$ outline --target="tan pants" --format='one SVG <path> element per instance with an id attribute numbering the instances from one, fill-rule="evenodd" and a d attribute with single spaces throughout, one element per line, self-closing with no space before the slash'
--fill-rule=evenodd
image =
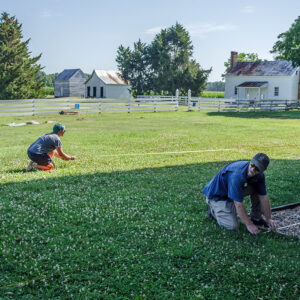
<path id="1" fill-rule="evenodd" d="M 212 215 L 220 226 L 230 230 L 237 230 L 239 227 L 239 222 L 237 216 L 236 209 L 233 201 L 215 201 L 211 199 L 206 198 L 206 202 L 210 209 Z M 251 207 L 250 216 L 258 220 L 260 219 L 262 214 L 258 194 L 256 194 L 252 186 L 248 185 L 243 191 L 243 197 L 250 195 L 251 203 Z"/>

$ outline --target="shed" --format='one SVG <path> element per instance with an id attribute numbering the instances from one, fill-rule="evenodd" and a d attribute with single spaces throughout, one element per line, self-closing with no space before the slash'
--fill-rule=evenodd
<path id="1" fill-rule="evenodd" d="M 120 99 L 131 99 L 131 87 L 130 83 L 124 80 L 121 76 L 120 72 L 113 70 L 94 70 L 91 76 L 85 83 L 85 97 L 101 98 Z"/>
<path id="2" fill-rule="evenodd" d="M 55 78 L 54 83 L 54 96 L 57 97 L 71 97 L 75 96 L 83 97 L 84 95 L 84 84 L 87 79 L 87 76 L 83 73 L 81 69 L 66 69 L 62 72 Z"/>
<path id="3" fill-rule="evenodd" d="M 292 61 L 266 61 L 244 62 L 236 62 L 237 52 L 231 52 L 231 59 L 232 63 L 230 71 L 225 76 L 225 98 L 232 98 L 240 100 L 264 100 L 262 99 L 271 100 L 300 100 L 300 87 L 299 76 L 300 68 L 293 66 Z"/>

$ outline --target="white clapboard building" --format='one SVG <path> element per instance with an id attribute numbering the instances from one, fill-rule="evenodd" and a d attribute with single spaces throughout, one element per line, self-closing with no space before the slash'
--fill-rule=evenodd
<path id="1" fill-rule="evenodd" d="M 112 70 L 94 70 L 91 76 L 85 83 L 85 97 L 87 98 L 91 97 L 96 98 L 122 99 L 131 99 L 131 93 L 130 91 L 131 87 L 129 83 L 123 79 L 118 71 Z"/>
<path id="2" fill-rule="evenodd" d="M 54 80 L 54 96 L 57 97 L 77 97 L 75 96 L 83 97 L 84 95 L 84 84 L 87 79 L 87 76 L 83 73 L 81 69 L 64 69 Z"/>
<path id="3" fill-rule="evenodd" d="M 300 85 L 299 78 L 300 67 L 296 67 L 289 61 L 266 61 L 244 62 L 237 62 L 238 52 L 231 52 L 231 69 L 225 76 L 225 98 L 231 98 L 239 100 L 264 100 L 262 99 L 271 100 L 296 100 L 300 99 Z"/>

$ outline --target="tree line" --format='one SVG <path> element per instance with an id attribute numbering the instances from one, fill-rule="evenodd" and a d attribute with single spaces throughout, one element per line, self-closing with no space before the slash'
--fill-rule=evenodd
<path id="1" fill-rule="evenodd" d="M 199 96 L 204 89 L 224 90 L 224 82 L 206 83 L 212 68 L 205 70 L 200 65 L 193 57 L 193 47 L 189 33 L 181 24 L 177 23 L 173 26 L 161 30 L 149 44 L 143 43 L 140 39 L 133 44 L 133 48 L 120 45 L 117 51 L 116 62 L 123 78 L 131 83 L 133 95 L 153 93 L 168 95 L 174 95 L 177 89 L 184 96 L 190 88 L 193 96 Z M 18 99 L 43 97 L 43 87 L 53 87 L 53 81 L 59 73 L 47 74 L 42 71 L 43 67 L 38 63 L 42 54 L 32 57 L 28 47 L 30 39 L 23 41 L 22 26 L 14 16 L 10 16 L 7 12 L 2 12 L 0 19 L 0 99 Z M 271 50 L 277 60 L 291 60 L 294 66 L 300 66 L 300 15 L 287 31 L 278 35 L 278 39 Z M 239 53 L 237 61 L 254 61 L 261 60 L 256 53 Z M 225 73 L 229 71 L 230 65 L 230 59 L 224 63 Z"/>

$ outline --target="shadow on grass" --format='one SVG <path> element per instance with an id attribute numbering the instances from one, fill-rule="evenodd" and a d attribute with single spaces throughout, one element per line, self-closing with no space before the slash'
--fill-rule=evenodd
<path id="1" fill-rule="evenodd" d="M 298 110 L 294 110 L 292 111 L 279 111 L 275 112 L 261 111 L 241 112 L 208 112 L 207 114 L 210 116 L 217 116 L 232 117 L 240 118 L 255 119 L 264 118 L 285 119 L 300 119 L 300 111 Z"/>
<path id="2" fill-rule="evenodd" d="M 52 177 L 17 183 L 8 183 L 1 185 L 1 212 L 0 216 L 2 248 L 0 255 L 1 261 L 0 296 L 12 294 L 16 297 L 58 298 L 66 292 L 80 298 L 161 298 L 190 299 L 201 292 L 203 299 L 216 298 L 222 293 L 231 298 L 247 297 L 249 289 L 247 282 L 255 276 L 256 290 L 252 291 L 251 297 L 265 297 L 275 298 L 277 289 L 282 285 L 281 272 L 285 274 L 286 285 L 281 294 L 287 299 L 293 299 L 289 295 L 298 279 L 295 262 L 299 260 L 299 243 L 297 239 L 264 232 L 253 238 L 242 225 L 239 232 L 226 231 L 205 217 L 206 205 L 201 190 L 216 172 L 229 162 L 218 162 L 105 173 Z M 276 205 L 299 201 L 300 189 L 297 176 L 300 165 L 299 161 L 285 160 L 272 160 L 272 164 L 266 173 L 269 193 Z M 233 286 L 239 272 L 244 275 L 239 277 L 240 286 L 237 293 Z M 271 291 L 265 288 L 266 283 L 275 288 Z M 28 282 L 18 289 L 18 282 Z"/>

